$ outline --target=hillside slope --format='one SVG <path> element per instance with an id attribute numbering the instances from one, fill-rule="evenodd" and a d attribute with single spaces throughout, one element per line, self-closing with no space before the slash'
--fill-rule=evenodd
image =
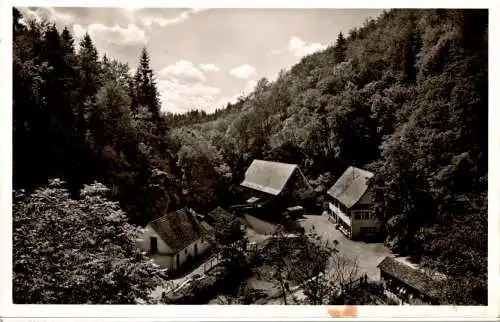
<path id="1" fill-rule="evenodd" d="M 254 92 L 216 117 L 197 118 L 191 122 L 188 114 L 181 123 L 186 125 L 172 130 L 173 139 L 180 142 L 182 162 L 191 171 L 185 178 L 193 188 L 196 182 L 204 182 L 203 191 L 191 190 L 192 195 L 203 196 L 204 202 L 220 203 L 225 197 L 219 193 L 240 180 L 246 167 L 254 157 L 300 164 L 311 180 L 322 174 L 329 184 L 350 164 L 375 171 L 376 201 L 375 209 L 386 224 L 388 241 L 396 252 L 409 255 L 448 274 L 452 282 L 446 297 L 459 304 L 484 304 L 487 299 L 487 198 L 488 33 L 488 14 L 486 10 L 391 10 L 375 20 L 367 21 L 363 28 L 351 30 L 348 37 L 338 36 L 335 46 L 306 57 L 288 71 L 282 71 L 276 81 L 260 80 Z M 188 166 L 204 163 L 211 171 Z"/>

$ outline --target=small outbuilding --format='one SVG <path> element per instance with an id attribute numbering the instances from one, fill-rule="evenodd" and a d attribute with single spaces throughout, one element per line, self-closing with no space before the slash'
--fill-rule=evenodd
<path id="1" fill-rule="evenodd" d="M 401 304 L 440 304 L 440 284 L 443 280 L 432 276 L 417 267 L 413 267 L 395 258 L 388 256 L 383 259 L 378 265 L 380 272 L 380 278 L 384 287 L 384 292 L 388 298 Z"/>
<path id="2" fill-rule="evenodd" d="M 145 228 L 141 248 L 153 255 L 161 255 L 161 266 L 173 270 L 177 269 L 186 262 L 193 259 L 202 254 L 210 247 L 209 235 L 212 233 L 208 224 L 200 221 L 196 216 L 186 208 L 182 208 L 150 222 Z"/>
<path id="3" fill-rule="evenodd" d="M 221 207 L 218 207 L 204 217 L 206 221 L 206 222 L 213 226 L 216 225 L 224 224 L 232 222 L 235 218 L 232 214 Z"/>
<path id="4" fill-rule="evenodd" d="M 285 214 L 291 218 L 298 218 L 302 217 L 305 213 L 305 209 L 301 206 L 295 206 L 291 207 L 288 207 L 285 212 Z"/>

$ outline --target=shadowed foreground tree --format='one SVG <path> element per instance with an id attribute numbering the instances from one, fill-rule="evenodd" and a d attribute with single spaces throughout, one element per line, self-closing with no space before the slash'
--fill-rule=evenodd
<path id="1" fill-rule="evenodd" d="M 30 195 L 25 195 L 22 190 L 14 192 L 13 221 L 13 299 L 16 304 L 126 304 L 148 301 L 150 291 L 157 285 L 158 277 L 155 265 L 143 255 L 135 245 L 138 234 L 137 228 L 128 224 L 126 216 L 116 203 L 105 199 L 108 189 L 100 183 L 85 185 L 81 192 L 79 200 L 72 199 L 60 180 L 51 180 L 48 187 L 37 189 Z"/>
<path id="2" fill-rule="evenodd" d="M 332 247 L 327 244 L 319 244 L 310 242 L 304 243 L 304 247 L 301 251 L 301 261 L 304 265 L 294 265 L 295 274 L 303 280 L 308 281 L 303 285 L 304 293 L 306 296 L 308 304 L 314 305 L 331 304 L 338 295 L 351 287 L 358 277 L 359 272 L 356 260 L 352 260 L 339 252 L 335 247 Z"/>
<path id="3" fill-rule="evenodd" d="M 241 227 L 239 220 L 233 220 L 231 221 L 227 221 L 214 226 L 215 230 L 215 237 L 216 248 L 221 257 L 221 265 L 224 269 L 224 277 L 228 280 L 238 281 L 247 274 L 249 273 L 249 266 L 247 262 L 246 253 L 248 241 L 245 235 L 245 231 Z"/>
<path id="4" fill-rule="evenodd" d="M 266 247 L 265 252 L 266 261 L 272 266 L 272 278 L 276 286 L 279 290 L 284 305 L 288 305 L 289 287 L 289 260 L 293 251 L 293 241 L 284 234 L 283 226 L 278 226 Z"/>
<path id="5" fill-rule="evenodd" d="M 335 246 L 324 243 L 311 241 L 306 235 L 302 234 L 298 236 L 284 234 L 283 229 L 281 228 L 276 231 L 267 247 L 267 257 L 273 268 L 273 278 L 283 300 L 283 304 L 306 304 L 315 305 L 330 304 L 342 290 L 353 283 L 358 276 L 359 272 L 357 262 L 339 253 Z M 294 293 L 300 288 L 305 296 L 305 301 L 298 300 Z M 296 285 L 298 289 L 294 289 L 291 285 Z"/>

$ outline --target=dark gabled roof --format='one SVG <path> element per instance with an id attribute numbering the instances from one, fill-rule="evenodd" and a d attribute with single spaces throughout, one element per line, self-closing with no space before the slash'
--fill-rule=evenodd
<path id="1" fill-rule="evenodd" d="M 336 199 L 343 204 L 348 208 L 350 208 L 358 202 L 368 189 L 368 179 L 373 178 L 373 173 L 369 172 L 365 170 L 350 166 L 341 176 L 331 188 L 327 192 L 327 194 Z"/>
<path id="2" fill-rule="evenodd" d="M 214 230 L 212 226 L 211 226 L 205 221 L 201 221 L 200 224 L 207 233 L 212 234 Z"/>
<path id="3" fill-rule="evenodd" d="M 204 235 L 208 233 L 202 226 L 197 218 L 190 212 L 185 207 L 176 211 L 154 220 L 150 224 L 151 226 L 165 243 L 172 249 L 173 253 L 176 253 L 189 245 Z"/>
<path id="4" fill-rule="evenodd" d="M 290 164 L 261 160 L 254 160 L 246 172 L 244 181 L 241 184 L 242 186 L 274 195 L 279 195 L 282 191 L 290 178 L 297 168 L 297 164 Z"/>
<path id="5" fill-rule="evenodd" d="M 380 270 L 390 275 L 413 288 L 420 292 L 420 293 L 439 300 L 440 291 L 439 282 L 420 270 L 403 263 L 387 255 L 377 266 Z"/>
<path id="6" fill-rule="evenodd" d="M 224 223 L 232 221 L 235 217 L 230 213 L 224 209 L 220 207 L 218 207 L 209 213 L 206 217 L 209 221 L 217 223 Z"/>

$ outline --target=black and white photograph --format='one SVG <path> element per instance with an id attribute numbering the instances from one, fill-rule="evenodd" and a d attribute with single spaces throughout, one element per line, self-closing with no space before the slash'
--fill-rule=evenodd
<path id="1" fill-rule="evenodd" d="M 265 305 L 314 305 L 347 307 L 346 311 L 325 310 L 326 316 L 355 317 L 358 306 L 489 306 L 488 257 L 488 114 L 489 9 L 291 8 L 246 8 L 74 7 L 68 2 L 66 6 L 11 6 L 12 57 L 12 304 Z"/>

